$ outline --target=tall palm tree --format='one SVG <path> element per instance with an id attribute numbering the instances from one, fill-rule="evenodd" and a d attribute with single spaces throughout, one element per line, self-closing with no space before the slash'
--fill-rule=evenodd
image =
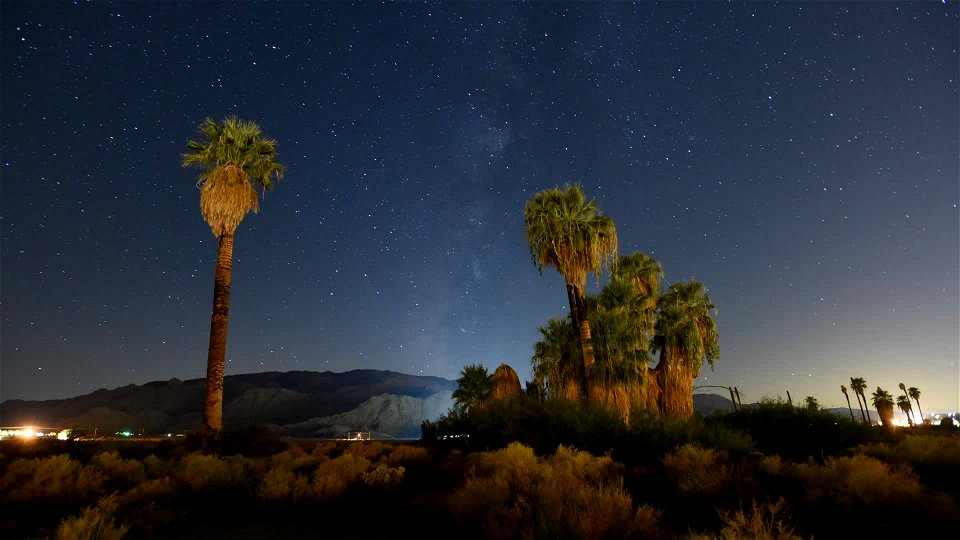
<path id="1" fill-rule="evenodd" d="M 201 140 L 188 140 L 189 152 L 182 155 L 182 166 L 199 168 L 200 207 L 203 218 L 219 240 L 207 365 L 206 389 L 203 413 L 202 437 L 204 451 L 219 453 L 222 423 L 223 379 L 227 333 L 234 234 L 240 223 L 250 211 L 257 212 L 259 208 L 257 187 L 267 190 L 272 189 L 274 180 L 283 177 L 284 167 L 275 160 L 277 141 L 264 137 L 258 125 L 232 117 L 226 117 L 221 124 L 208 117 L 199 127 Z"/>
<path id="2" fill-rule="evenodd" d="M 486 368 L 478 364 L 465 366 L 460 372 L 460 376 L 457 380 L 458 388 L 453 392 L 452 396 L 455 402 L 455 407 L 461 411 L 466 412 L 482 407 L 490 397 L 493 390 L 494 383 Z"/>
<path id="3" fill-rule="evenodd" d="M 920 390 L 915 387 L 909 387 L 908 392 L 909 396 L 915 400 L 918 406 L 918 411 L 921 425 L 923 422 L 923 417 L 922 410 L 920 406 L 919 398 L 921 394 Z"/>
<path id="4" fill-rule="evenodd" d="M 893 406 L 894 402 L 890 393 L 877 386 L 876 390 L 872 395 L 872 402 L 877 411 L 883 426 L 889 428 L 893 426 Z"/>
<path id="5" fill-rule="evenodd" d="M 916 425 L 912 416 L 912 409 L 911 402 L 909 396 L 905 395 L 898 395 L 896 400 L 896 404 L 900 409 L 907 417 L 908 421 L 911 426 Z"/>
<path id="6" fill-rule="evenodd" d="M 898 385 L 902 392 L 907 404 L 910 405 L 910 399 L 905 384 L 901 382 Z M 911 413 L 907 413 L 908 421 L 912 426 L 914 424 Z M 903 408 L 900 404 L 900 398 L 897 401 L 898 406 L 903 410 Z M 912 414 L 912 406 L 911 408 L 911 412 Z"/>
<path id="7" fill-rule="evenodd" d="M 860 377 L 851 377 L 850 382 L 850 388 L 854 391 L 857 398 L 864 424 L 868 424 L 869 422 L 864 411 L 867 406 L 867 401 L 864 392 L 866 388 L 866 383 L 864 378 Z M 860 402 L 862 397 L 862 403 Z"/>
<path id="8" fill-rule="evenodd" d="M 848 404 L 848 408 L 851 418 L 851 420 L 855 422 L 855 418 L 852 411 L 852 407 L 850 403 L 848 394 L 847 387 L 843 385 L 841 385 L 841 390 L 845 397 Z M 858 402 L 859 404 L 859 399 Z"/>
<path id="9" fill-rule="evenodd" d="M 652 350 L 660 352 L 660 360 L 656 369 L 660 390 L 660 413 L 684 419 L 693 415 L 692 382 L 699 375 L 704 359 L 712 368 L 714 362 L 719 356 L 719 338 L 715 322 L 710 313 L 716 311 L 702 282 L 690 282 L 673 284 L 658 302 L 658 313 Z"/>
<path id="10" fill-rule="evenodd" d="M 617 236 L 615 227 L 611 219 L 601 214 L 593 201 L 588 201 L 579 186 L 566 186 L 539 192 L 528 202 L 524 210 L 525 222 L 525 232 L 533 261 L 541 272 L 544 266 L 555 268 L 564 278 L 574 324 L 578 328 L 584 376 L 588 376 L 595 357 L 592 344 L 590 324 L 586 304 L 585 285 L 587 274 L 592 272 L 599 276 L 603 269 L 609 266 L 615 258 L 617 250 Z"/>
<path id="11" fill-rule="evenodd" d="M 644 305 L 646 297 L 637 293 L 632 283 L 614 275 L 595 301 L 596 307 L 589 312 L 597 360 L 592 367 L 591 384 L 588 390 L 591 399 L 618 411 L 623 419 L 628 423 L 631 412 L 636 408 L 656 407 L 656 401 L 650 402 L 650 387 L 655 386 L 655 377 L 648 377 L 650 363 L 648 326 L 652 329 L 651 317 Z"/>

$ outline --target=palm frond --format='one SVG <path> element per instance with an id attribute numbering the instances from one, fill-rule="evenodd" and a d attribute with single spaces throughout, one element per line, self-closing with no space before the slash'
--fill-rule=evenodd
<path id="1" fill-rule="evenodd" d="M 267 190 L 272 189 L 274 180 L 282 178 L 285 168 L 275 160 L 277 141 L 263 136 L 258 124 L 229 116 L 219 123 L 208 117 L 197 127 L 202 140 L 188 140 L 187 145 L 190 152 L 182 154 L 182 166 L 200 168 L 197 185 L 201 190 L 201 212 L 216 237 L 233 232 L 248 212 L 258 210 L 258 201 L 255 186 Z"/>

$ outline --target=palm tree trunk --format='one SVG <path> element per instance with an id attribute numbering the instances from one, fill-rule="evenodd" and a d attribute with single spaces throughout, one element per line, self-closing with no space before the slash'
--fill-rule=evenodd
<path id="1" fill-rule="evenodd" d="M 683 420 L 688 419 L 693 416 L 692 378 L 690 373 L 683 363 L 683 359 L 678 352 L 665 347 L 661 352 L 661 357 L 656 369 L 658 383 L 660 387 L 660 409 L 661 415 L 668 416 Z"/>
<path id="2" fill-rule="evenodd" d="M 584 378 L 585 382 L 584 387 L 586 393 L 589 387 L 590 371 L 592 366 L 595 362 L 595 356 L 592 344 L 591 332 L 584 293 L 579 287 L 573 286 L 574 297 L 576 306 L 578 327 L 582 353 L 584 370 Z"/>
<path id="3" fill-rule="evenodd" d="M 923 417 L 922 410 L 920 407 L 919 398 L 915 399 L 915 400 L 918 406 L 918 408 L 920 423 L 922 426 L 923 422 Z"/>
<path id="4" fill-rule="evenodd" d="M 855 418 L 853 413 L 852 411 L 852 407 L 849 400 L 849 396 L 845 393 L 845 395 L 848 405 L 849 413 L 850 411 L 851 420 L 855 422 Z M 859 404 L 859 399 L 858 402 Z"/>
<path id="5" fill-rule="evenodd" d="M 202 431 L 202 452 L 207 453 L 219 454 L 220 449 L 222 425 L 223 386 L 230 292 L 232 269 L 232 256 L 234 241 L 233 233 L 220 236 L 218 259 L 216 270 L 207 365 L 206 386 Z"/>
<path id="6" fill-rule="evenodd" d="M 866 417 L 864 410 L 865 405 L 866 401 L 865 397 L 863 398 L 863 402 L 861 402 L 861 391 L 854 391 L 857 398 L 862 418 L 864 425 L 869 423 Z"/>

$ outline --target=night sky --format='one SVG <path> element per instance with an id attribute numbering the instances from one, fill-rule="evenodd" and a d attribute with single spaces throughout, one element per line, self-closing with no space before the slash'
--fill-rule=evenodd
<path id="1" fill-rule="evenodd" d="M 527 379 L 538 326 L 567 311 L 563 278 L 551 268 L 537 273 L 524 238 L 522 208 L 536 191 L 575 182 L 617 223 L 621 255 L 643 250 L 662 262 L 667 283 L 694 278 L 705 283 L 718 309 L 721 357 L 697 384 L 738 385 L 745 403 L 766 396 L 816 396 L 824 406 L 846 405 L 838 387 L 856 375 L 897 395 L 899 381 L 921 389 L 923 411 L 958 409 L 960 310 L 958 176 L 958 10 L 950 3 L 551 3 L 351 4 L 313 3 L 2 3 L 0 125 L 2 315 L 0 399 L 57 399 L 138 382 L 204 376 L 217 242 L 201 217 L 195 171 L 180 168 L 180 157 L 203 118 L 233 115 L 258 122 L 276 140 L 287 175 L 237 230 L 226 375 L 262 371 L 381 369 L 454 378 L 466 363 L 509 364 Z"/>

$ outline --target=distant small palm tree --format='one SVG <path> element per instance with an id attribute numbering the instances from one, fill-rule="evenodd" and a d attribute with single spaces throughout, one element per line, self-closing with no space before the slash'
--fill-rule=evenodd
<path id="1" fill-rule="evenodd" d="M 452 394 L 457 409 L 463 412 L 467 412 L 482 407 L 490 397 L 494 386 L 492 379 L 486 368 L 479 364 L 464 366 L 457 381 L 458 387 Z"/>
<path id="2" fill-rule="evenodd" d="M 850 388 L 854 391 L 858 401 L 858 405 L 860 406 L 861 415 L 864 423 L 868 424 L 869 422 L 864 411 L 867 406 L 867 401 L 864 393 L 867 386 L 864 378 L 860 377 L 851 377 L 850 382 L 851 383 Z M 860 402 L 862 397 L 862 403 Z"/>
<path id="3" fill-rule="evenodd" d="M 872 402 L 877 411 L 883 426 L 889 428 L 893 426 L 893 409 L 894 401 L 891 394 L 878 386 L 876 390 L 872 395 Z"/>
<path id="4" fill-rule="evenodd" d="M 851 420 L 855 422 L 855 418 L 852 411 L 852 407 L 849 400 L 848 392 L 846 386 L 842 385 L 841 386 L 841 390 L 845 397 L 848 404 L 848 408 L 851 418 Z"/>
<path id="5" fill-rule="evenodd" d="M 222 428 L 223 385 L 229 309 L 234 240 L 235 230 L 250 211 L 257 212 L 259 207 L 257 188 L 268 190 L 272 188 L 274 180 L 283 177 L 284 167 L 275 160 L 277 141 L 264 136 L 257 124 L 228 116 L 221 124 L 208 117 L 199 127 L 201 141 L 191 140 L 186 143 L 190 151 L 182 155 L 182 166 L 199 168 L 200 207 L 202 216 L 219 241 L 207 366 L 206 389 L 202 424 L 202 445 L 205 452 L 219 453 Z"/>
<path id="6" fill-rule="evenodd" d="M 915 423 L 912 417 L 912 409 L 911 402 L 909 396 L 905 395 L 897 395 L 896 403 L 901 410 L 907 417 L 908 421 L 911 426 L 915 424 Z"/>
<path id="7" fill-rule="evenodd" d="M 918 411 L 920 419 L 920 423 L 923 423 L 923 417 L 922 410 L 920 407 L 919 396 L 920 398 L 921 393 L 919 389 L 915 387 L 909 387 L 908 392 L 909 396 L 915 400 L 918 406 Z"/>
<path id="8" fill-rule="evenodd" d="M 818 401 L 815 397 L 811 396 L 807 396 L 804 401 L 806 409 L 813 411 L 819 410 L 821 407 Z"/>

